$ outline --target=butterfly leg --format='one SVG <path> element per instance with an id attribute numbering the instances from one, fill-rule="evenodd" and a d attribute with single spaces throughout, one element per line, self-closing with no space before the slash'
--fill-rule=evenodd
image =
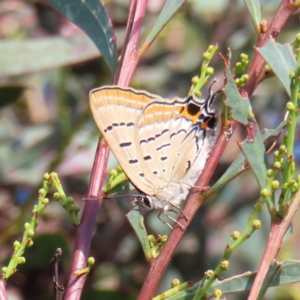
<path id="1" fill-rule="evenodd" d="M 172 230 L 173 228 L 170 224 L 161 219 L 161 217 L 160 217 L 163 212 L 166 216 L 167 217 L 171 220 L 176 223 L 180 226 L 183 231 L 184 229 L 184 227 L 175 219 L 170 216 L 164 211 L 163 210 L 158 214 L 158 218 L 167 226 Z"/>
<path id="2" fill-rule="evenodd" d="M 167 226 L 172 230 L 173 228 L 170 224 L 161 219 L 161 217 L 160 217 L 163 211 L 160 211 L 160 213 L 158 215 L 159 220 Z M 166 214 L 165 211 L 164 214 Z"/>
<path id="3" fill-rule="evenodd" d="M 182 209 L 178 206 L 170 202 L 167 202 L 170 204 L 181 212 L 187 221 L 188 221 L 188 218 Z M 172 211 L 178 214 L 178 212 L 172 209 L 170 210 L 169 208 L 169 211 Z"/>
<path id="4" fill-rule="evenodd" d="M 209 190 L 210 188 L 210 186 L 196 186 L 192 187 L 195 188 L 200 194 Z"/>
<path id="5" fill-rule="evenodd" d="M 191 185 L 187 183 L 181 181 L 179 182 L 181 186 L 181 184 L 185 184 L 187 185 L 191 188 L 194 188 L 198 190 L 200 194 L 201 193 L 208 191 L 210 188 L 210 186 L 197 186 Z"/>

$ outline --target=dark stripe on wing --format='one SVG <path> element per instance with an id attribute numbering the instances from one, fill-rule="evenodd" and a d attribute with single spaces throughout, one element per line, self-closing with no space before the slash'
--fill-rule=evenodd
<path id="1" fill-rule="evenodd" d="M 171 146 L 171 145 L 172 144 L 168 143 L 166 144 L 165 144 L 157 148 L 156 150 L 159 151 L 164 148 Z"/>
<path id="2" fill-rule="evenodd" d="M 122 142 L 124 143 L 120 143 L 119 146 L 123 148 L 129 147 L 133 144 L 130 142 Z"/>
<path id="3" fill-rule="evenodd" d="M 131 164 L 137 164 L 138 163 L 138 159 L 130 159 L 129 162 Z"/>

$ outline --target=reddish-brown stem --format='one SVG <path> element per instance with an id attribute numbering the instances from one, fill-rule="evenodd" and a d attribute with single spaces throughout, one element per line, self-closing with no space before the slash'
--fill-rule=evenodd
<path id="1" fill-rule="evenodd" d="M 0 280 L 0 299 L 7 300 L 8 300 L 7 295 L 6 288 L 5 290 L 6 284 L 6 280 Z"/>
<path id="2" fill-rule="evenodd" d="M 266 33 L 261 34 L 258 39 L 256 47 L 261 47 L 265 45 L 270 38 L 276 38 L 280 32 L 287 19 L 292 15 L 290 14 L 294 13 L 298 8 L 292 5 L 293 0 L 282 0 L 282 1 Z M 258 52 L 256 51 L 252 62 L 250 66 L 248 71 L 249 79 L 244 88 L 241 89 L 241 95 L 245 97 L 245 93 L 250 91 L 254 91 L 258 84 L 264 77 L 264 68 L 265 62 Z"/>
<path id="3" fill-rule="evenodd" d="M 68 285 L 66 290 L 65 299 L 80 299 L 81 293 L 87 274 L 82 276 L 75 276 L 74 271 L 86 268 L 87 260 L 90 248 L 90 243 L 93 231 L 95 227 L 96 217 L 101 201 L 86 201 L 80 225 L 76 229 L 76 236 L 72 259 L 72 263 Z M 109 152 L 109 148 L 106 142 L 99 140 L 92 171 L 88 194 L 88 198 L 98 198 L 101 194 Z"/>
<path id="4" fill-rule="evenodd" d="M 184 233 L 178 226 L 175 226 L 174 230 L 172 231 L 166 244 L 159 256 L 153 263 L 141 291 L 138 299 L 143 300 L 152 299 L 158 284 L 178 244 Z M 291 4 L 292 0 L 283 0 L 274 18 L 269 27 L 268 31 L 260 36 L 257 46 L 263 46 L 271 37 L 276 37 L 288 18 L 297 9 Z M 256 51 L 248 71 L 249 80 L 245 87 L 241 91 L 241 95 L 246 98 L 252 95 L 258 83 L 262 80 L 263 68 L 265 63 L 262 57 Z M 224 134 L 221 133 L 218 139 L 216 146 L 207 163 L 207 166 L 201 175 L 196 185 L 204 186 L 208 185 L 210 179 L 218 162 L 220 157 L 224 150 L 228 142 Z M 187 222 L 182 215 L 180 217 L 181 223 L 186 229 L 196 212 L 201 206 L 203 202 L 203 198 L 199 197 L 195 194 L 191 194 L 184 209 L 184 212 L 189 219 Z M 234 120 L 232 123 L 232 129 L 234 130 L 237 124 Z"/>
<path id="5" fill-rule="evenodd" d="M 92 171 L 88 194 L 88 198 L 99 197 L 99 202 L 95 201 L 86 201 L 80 225 L 77 227 L 76 234 L 75 243 L 73 251 L 71 271 L 67 288 L 65 299 L 79 300 L 87 275 L 77 276 L 73 273 L 76 271 L 86 267 L 90 246 L 93 231 L 95 227 L 97 213 L 101 203 L 101 195 L 108 158 L 109 152 L 109 148 L 106 142 L 101 140 L 98 145 Z M 131 0 L 129 16 L 133 14 L 133 22 L 132 26 L 128 23 L 128 29 L 127 34 L 129 34 L 128 43 L 124 55 L 124 60 L 119 77 L 118 84 L 124 86 L 128 86 L 134 71 L 141 56 L 136 56 L 138 40 L 140 35 L 142 24 L 146 9 L 148 0 Z"/>
<path id="6" fill-rule="evenodd" d="M 296 194 L 289 208 L 288 214 L 283 219 L 276 217 L 272 220 L 271 225 L 271 229 L 266 247 L 254 282 L 248 298 L 248 300 L 255 300 L 258 296 L 266 275 L 269 269 L 271 263 L 278 253 L 281 247 L 283 239 L 292 220 L 295 214 L 298 210 L 300 205 L 300 189 Z"/>
<path id="7" fill-rule="evenodd" d="M 145 14 L 148 0 L 140 0 L 137 1 L 135 14 L 133 20 L 132 29 L 130 37 L 128 40 L 128 44 L 123 46 L 127 47 L 124 55 L 122 67 L 120 71 L 119 82 L 118 80 L 118 85 L 123 86 L 128 86 L 131 79 L 138 63 L 139 63 L 141 56 L 139 52 L 137 51 L 138 47 L 138 42 L 142 26 L 142 24 Z M 131 1 L 130 9 L 133 9 L 135 1 Z"/>

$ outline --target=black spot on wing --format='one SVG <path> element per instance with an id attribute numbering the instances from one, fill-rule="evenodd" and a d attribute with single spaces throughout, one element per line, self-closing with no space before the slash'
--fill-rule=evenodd
<path id="1" fill-rule="evenodd" d="M 144 173 L 139 173 L 140 178 L 141 177 L 144 177 Z"/>
<path id="2" fill-rule="evenodd" d="M 169 132 L 169 129 L 164 129 L 161 133 L 161 135 L 165 134 L 165 133 Z"/>
<path id="3" fill-rule="evenodd" d="M 149 155 L 145 156 L 142 158 L 146 161 L 150 160 L 153 158 Z"/>
<path id="4" fill-rule="evenodd" d="M 147 143 L 147 140 L 140 140 L 140 145 L 145 144 L 143 143 Z"/>
<path id="5" fill-rule="evenodd" d="M 159 160 L 164 161 L 168 159 L 168 156 L 163 156 L 159 158 L 161 159 Z"/>
<path id="6" fill-rule="evenodd" d="M 186 130 L 184 129 L 182 129 L 178 131 L 177 134 L 181 134 L 183 132 L 185 134 L 186 134 Z"/>
<path id="7" fill-rule="evenodd" d="M 153 174 L 156 175 L 159 173 L 157 171 L 153 171 Z"/>
<path id="8" fill-rule="evenodd" d="M 105 132 L 110 131 L 114 128 L 112 126 L 108 126 L 104 131 Z"/>
<path id="9" fill-rule="evenodd" d="M 190 169 L 191 165 L 191 161 L 189 160 L 188 159 L 187 164 L 186 172 Z"/>
<path id="10" fill-rule="evenodd" d="M 198 136 L 195 136 L 196 152 L 197 151 L 198 153 L 199 149 L 199 141 Z M 204 138 L 205 136 L 205 131 L 204 133 Z"/>
<path id="11" fill-rule="evenodd" d="M 147 139 L 148 142 L 152 142 L 156 140 L 155 139 L 154 137 L 151 137 Z"/>
<path id="12" fill-rule="evenodd" d="M 170 136 L 170 140 L 171 139 L 175 136 L 183 132 L 185 135 L 186 131 L 185 129 L 182 129 L 177 132 L 173 132 Z"/>
<path id="13" fill-rule="evenodd" d="M 127 125 L 123 122 L 122 122 L 118 125 L 123 126 Z"/>
<path id="14" fill-rule="evenodd" d="M 123 148 L 129 147 L 133 144 L 130 142 L 122 142 L 124 143 L 120 143 L 119 146 Z"/>
<path id="15" fill-rule="evenodd" d="M 183 106 L 182 106 L 179 112 L 179 114 L 183 112 L 185 107 Z"/>
<path id="16" fill-rule="evenodd" d="M 133 122 L 129 122 L 129 124 L 128 122 L 126 126 L 129 127 L 133 127 L 134 125 L 134 123 Z"/>
<path id="17" fill-rule="evenodd" d="M 156 138 L 157 138 L 163 135 L 168 132 L 169 132 L 169 129 L 164 129 L 160 134 L 156 134 L 155 137 Z"/>
<path id="18" fill-rule="evenodd" d="M 120 125 L 117 123 L 112 123 L 113 128 L 114 127 L 118 127 Z"/>
<path id="19" fill-rule="evenodd" d="M 130 159 L 129 162 L 129 164 L 137 164 L 138 163 L 138 159 Z"/>
<path id="20" fill-rule="evenodd" d="M 193 116 L 197 114 L 199 112 L 201 108 L 199 106 L 192 102 L 190 102 L 187 107 L 187 110 L 189 114 Z"/>
<path id="21" fill-rule="evenodd" d="M 217 121 L 217 118 L 216 117 L 212 117 L 212 119 L 211 117 L 209 121 L 208 119 L 208 128 L 214 129 L 216 125 Z"/>

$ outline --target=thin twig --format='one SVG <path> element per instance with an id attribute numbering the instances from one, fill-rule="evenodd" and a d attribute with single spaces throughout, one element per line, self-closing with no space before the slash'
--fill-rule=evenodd
<path id="1" fill-rule="evenodd" d="M 61 248 L 57 248 L 56 252 L 54 256 L 51 260 L 50 263 L 52 267 L 53 280 L 55 299 L 58 300 L 62 300 L 63 298 L 64 292 L 65 290 L 63 286 L 59 284 L 58 265 L 59 259 L 62 254 L 62 252 Z"/>

